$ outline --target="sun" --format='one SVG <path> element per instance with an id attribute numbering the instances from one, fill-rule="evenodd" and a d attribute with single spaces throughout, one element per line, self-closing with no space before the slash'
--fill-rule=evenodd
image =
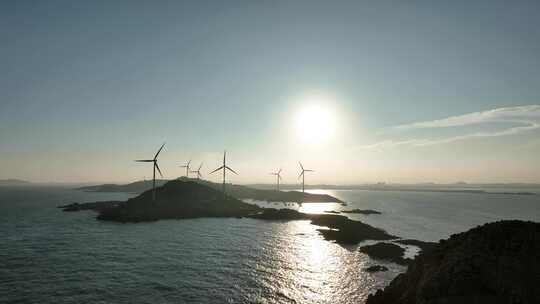
<path id="1" fill-rule="evenodd" d="M 310 105 L 300 110 L 297 116 L 297 131 L 300 138 L 304 143 L 317 144 L 323 143 L 329 140 L 332 136 L 335 130 L 335 124 L 333 114 L 329 109 L 319 105 Z"/>

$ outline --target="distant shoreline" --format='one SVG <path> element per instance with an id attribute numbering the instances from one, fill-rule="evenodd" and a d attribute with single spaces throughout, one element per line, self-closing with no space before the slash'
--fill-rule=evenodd
<path id="1" fill-rule="evenodd" d="M 366 191 L 409 192 L 423 192 L 446 193 L 484 194 L 511 195 L 539 195 L 535 192 L 525 191 L 503 191 L 499 192 L 495 191 L 488 191 L 480 189 L 436 189 L 414 188 L 407 188 L 389 187 L 385 188 L 373 187 L 343 187 L 339 186 L 333 187 L 332 186 L 326 187 L 310 187 L 306 187 L 306 190 L 351 190 Z M 110 185 L 103 185 L 103 187 L 99 186 L 90 186 L 77 188 L 77 189 L 85 192 L 126 193 L 137 194 L 142 192 L 141 190 L 125 189 L 119 185 L 115 185 L 111 188 Z M 258 187 L 255 185 L 246 185 L 249 187 L 253 187 L 253 189 L 268 190 L 269 187 Z M 283 187 L 282 191 L 294 191 L 297 189 L 293 187 Z"/>
<path id="2" fill-rule="evenodd" d="M 311 186 L 306 186 L 306 190 L 349 190 L 372 191 L 385 191 L 408 192 L 429 192 L 452 193 L 488 194 L 515 195 L 536 195 L 539 193 L 530 191 L 491 191 L 483 189 L 450 189 L 446 188 L 405 186 L 401 185 L 397 186 L 389 185 L 382 186 L 376 185 L 356 185 L 348 186 L 326 185 L 313 185 Z M 266 189 L 266 185 L 255 184 L 247 185 L 247 186 L 259 189 Z M 292 190 L 296 187 L 288 185 L 284 185 L 283 190 Z M 540 190 L 540 188 L 533 188 L 523 187 L 522 189 Z M 503 186 L 499 188 L 503 190 Z"/>

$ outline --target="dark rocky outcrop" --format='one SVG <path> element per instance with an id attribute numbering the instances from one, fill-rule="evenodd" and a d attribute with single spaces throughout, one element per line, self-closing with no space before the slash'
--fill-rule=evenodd
<path id="1" fill-rule="evenodd" d="M 385 260 L 396 263 L 402 265 L 406 265 L 412 260 L 403 258 L 403 256 L 405 249 L 395 244 L 379 242 L 373 245 L 369 245 L 361 247 L 360 251 L 367 254 L 372 258 L 376 259 Z"/>
<path id="2" fill-rule="evenodd" d="M 311 215 L 302 213 L 292 209 L 285 208 L 281 209 L 269 208 L 265 208 L 260 210 L 262 211 L 248 216 L 252 218 L 264 220 L 283 220 L 287 221 L 292 220 L 309 220 Z"/>
<path id="3" fill-rule="evenodd" d="M 65 212 L 69 212 L 87 210 L 100 211 L 109 208 L 115 207 L 122 203 L 121 201 L 101 201 L 101 202 L 79 203 L 65 204 L 67 205 L 58 206 L 58 208 L 60 208 Z"/>
<path id="4" fill-rule="evenodd" d="M 364 269 L 366 272 L 374 273 L 375 272 L 379 272 L 388 271 L 388 268 L 386 266 L 378 265 L 374 265 L 369 267 L 368 267 Z"/>
<path id="5" fill-rule="evenodd" d="M 368 298 L 367 304 L 440 304 L 461 303 L 465 304 L 482 303 L 538 303 L 540 296 L 540 223 L 517 221 L 501 221 L 483 225 L 462 233 L 453 235 L 447 240 L 442 241 L 431 250 L 420 254 L 409 266 L 406 273 L 398 275 L 383 291 L 379 290 Z"/>
<path id="6" fill-rule="evenodd" d="M 327 210 L 323 212 L 328 213 L 335 214 L 339 214 L 342 212 L 331 210 Z"/>
<path id="7" fill-rule="evenodd" d="M 375 210 L 367 209 L 364 210 L 360 209 L 353 209 L 351 210 L 343 210 L 340 212 L 347 213 L 362 214 L 366 215 L 375 214 L 383 214 L 380 212 Z"/>
<path id="8" fill-rule="evenodd" d="M 277 209 L 267 208 L 258 214 L 250 215 L 249 217 L 267 220 L 311 220 L 311 224 L 331 228 L 318 230 L 326 240 L 332 240 L 340 244 L 357 244 L 362 241 L 367 240 L 386 240 L 398 238 L 387 233 L 383 229 L 376 228 L 358 221 L 351 220 L 344 216 L 332 214 L 309 214 L 301 213 L 295 210 L 289 209 Z"/>

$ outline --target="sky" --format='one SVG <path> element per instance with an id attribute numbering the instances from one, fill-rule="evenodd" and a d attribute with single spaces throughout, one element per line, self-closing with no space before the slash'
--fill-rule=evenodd
<path id="1" fill-rule="evenodd" d="M 540 1 L 255 1 L 0 1 L 0 177 L 43 182 L 123 182 L 151 178 L 151 165 L 132 161 L 151 157 L 163 143 L 167 143 L 158 161 L 166 179 L 184 175 L 181 165 L 190 158 L 196 167 L 203 161 L 202 177 L 219 182 L 220 176 L 207 174 L 220 165 L 223 152 L 227 148 L 228 164 L 240 174 L 229 178 L 233 183 L 275 182 L 269 173 L 283 167 L 283 183 L 298 183 L 299 161 L 314 172 L 306 176 L 306 183 L 346 184 L 380 182 L 540 182 Z"/>

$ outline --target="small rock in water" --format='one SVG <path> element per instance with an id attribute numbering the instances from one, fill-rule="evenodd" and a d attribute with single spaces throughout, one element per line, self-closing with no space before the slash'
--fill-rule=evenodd
<path id="1" fill-rule="evenodd" d="M 370 273 L 377 272 L 387 271 L 388 269 L 387 267 L 380 265 L 375 265 L 365 268 L 365 271 Z"/>
<path id="2" fill-rule="evenodd" d="M 406 265 L 412 260 L 403 258 L 404 248 L 401 247 L 395 244 L 389 243 L 380 242 L 373 245 L 369 245 L 361 247 L 360 251 L 375 259 L 387 260 L 402 265 Z"/>

